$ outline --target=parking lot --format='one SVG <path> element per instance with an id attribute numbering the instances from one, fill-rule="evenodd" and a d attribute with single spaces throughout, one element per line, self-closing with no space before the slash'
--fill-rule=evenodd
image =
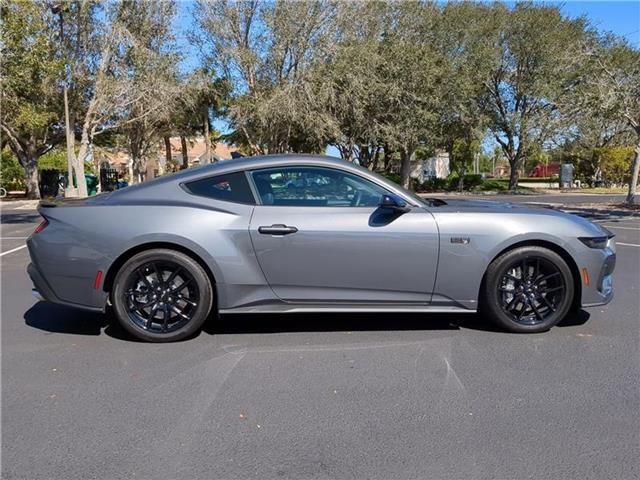
<path id="1" fill-rule="evenodd" d="M 498 332 L 476 315 L 402 314 L 226 316 L 212 323 L 195 339 L 173 344 L 146 344 L 133 341 L 107 317 L 35 301 L 25 269 L 29 259 L 24 240 L 38 222 L 38 215 L 30 208 L 3 210 L 1 231 L 2 461 L 2 478 L 111 478 L 296 478 L 422 478 L 429 479 L 532 478 L 631 479 L 640 477 L 640 216 L 593 207 L 579 208 L 566 204 L 566 209 L 592 218 L 616 233 L 618 259 L 615 277 L 616 296 L 611 304 L 581 312 L 546 334 L 517 335 Z"/>

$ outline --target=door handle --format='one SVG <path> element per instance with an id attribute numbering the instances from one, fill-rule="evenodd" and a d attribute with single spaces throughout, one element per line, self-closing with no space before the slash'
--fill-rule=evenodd
<path id="1" fill-rule="evenodd" d="M 283 224 L 276 224 L 269 226 L 260 226 L 257 231 L 261 234 L 276 235 L 286 235 L 295 233 L 299 230 L 295 227 L 291 226 L 287 226 Z"/>

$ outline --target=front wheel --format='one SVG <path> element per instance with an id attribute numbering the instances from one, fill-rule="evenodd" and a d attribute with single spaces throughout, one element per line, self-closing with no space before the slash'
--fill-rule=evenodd
<path id="1" fill-rule="evenodd" d="M 136 254 L 122 267 L 115 278 L 112 299 L 115 313 L 121 325 L 130 333 L 141 340 L 153 342 L 167 342 L 180 340 L 195 334 L 203 325 L 212 307 L 213 297 L 211 282 L 203 268 L 192 258 L 180 252 L 164 249 L 155 249 Z"/>
<path id="2" fill-rule="evenodd" d="M 482 299 L 485 314 L 497 325 L 511 332 L 530 333 L 545 331 L 560 322 L 568 313 L 573 302 L 574 290 L 573 276 L 566 262 L 556 253 L 546 248 L 534 246 L 525 246 L 506 252 L 491 263 L 487 271 Z"/>

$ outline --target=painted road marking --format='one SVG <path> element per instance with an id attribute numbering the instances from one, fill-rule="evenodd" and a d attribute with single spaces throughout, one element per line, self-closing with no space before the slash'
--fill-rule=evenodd
<path id="1" fill-rule="evenodd" d="M 634 244 L 624 243 L 620 242 L 616 242 L 616 245 L 627 246 L 640 247 L 640 245 Z"/>
<path id="2" fill-rule="evenodd" d="M 24 245 L 4 252 L 0 253 L 0 257 L 18 251 L 27 247 L 27 245 Z"/>
<path id="3" fill-rule="evenodd" d="M 0 237 L 0 240 L 7 240 L 26 239 L 29 237 L 25 236 L 20 236 L 22 237 L 14 236 L 8 236 L 4 237 Z"/>

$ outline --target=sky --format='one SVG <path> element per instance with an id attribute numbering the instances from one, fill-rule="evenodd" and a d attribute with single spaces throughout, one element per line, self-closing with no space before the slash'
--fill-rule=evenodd
<path id="1" fill-rule="evenodd" d="M 635 48 L 640 48 L 640 0 L 598 0 L 594 1 L 574 0 L 538 2 L 534 0 L 534 3 L 543 3 L 555 5 L 559 5 L 562 11 L 568 16 L 574 18 L 585 15 L 594 27 L 601 31 L 609 31 L 626 38 Z M 191 12 L 194 4 L 192 0 L 183 0 L 179 3 L 178 20 L 178 28 L 183 31 L 187 31 L 193 29 Z M 226 122 L 219 120 L 214 123 L 218 130 L 224 132 L 228 129 Z M 186 64 L 196 65 L 198 61 L 196 52 L 192 51 L 192 58 L 188 58 Z M 328 154 L 336 155 L 338 151 L 329 149 Z M 507 0 L 507 4 L 516 3 Z"/>
<path id="2" fill-rule="evenodd" d="M 640 0 L 616 1 L 600 1 L 580 1 L 548 2 L 548 3 L 561 5 L 561 9 L 566 15 L 574 18 L 582 15 L 586 15 L 592 25 L 603 31 L 610 31 L 620 36 L 627 38 L 631 44 L 640 49 Z"/>

